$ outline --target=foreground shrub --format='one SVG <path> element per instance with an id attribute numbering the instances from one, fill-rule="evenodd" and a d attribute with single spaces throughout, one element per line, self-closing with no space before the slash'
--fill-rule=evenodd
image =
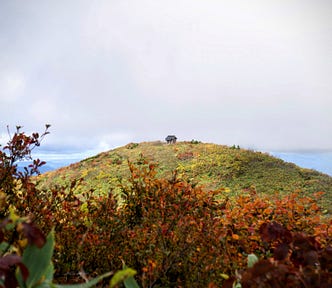
<path id="1" fill-rule="evenodd" d="M 19 201 L 21 189 L 26 189 L 31 184 L 29 180 L 31 176 L 39 173 L 39 168 L 46 163 L 37 159 L 33 160 L 31 154 L 32 150 L 39 146 L 44 137 L 49 134 L 48 129 L 51 125 L 46 125 L 45 130 L 41 135 L 38 133 L 34 133 L 30 136 L 21 131 L 22 127 L 18 125 L 14 134 L 12 135 L 8 126 L 7 129 L 9 140 L 6 145 L 0 149 L 0 195 L 1 199 L 0 216 L 2 218 L 8 216 L 10 205 L 16 206 L 16 202 Z M 17 161 L 32 161 L 32 164 L 30 164 L 21 171 L 17 168 Z"/>
<path id="2" fill-rule="evenodd" d="M 287 287 L 302 287 L 323 288 L 332 287 L 332 247 L 330 246 L 323 248 L 319 242 L 313 237 L 301 232 L 292 232 L 277 222 L 264 223 L 260 228 L 260 234 L 263 240 L 270 248 L 273 252 L 272 257 L 258 261 L 250 268 L 238 276 L 240 284 L 239 287 L 247 288 L 270 287 L 280 288 Z M 229 280 L 227 287 L 233 287 L 232 280 Z"/>
<path id="3" fill-rule="evenodd" d="M 51 287 L 60 288 L 68 286 L 53 284 L 54 270 L 52 259 L 54 247 L 54 231 L 51 231 L 47 237 L 31 220 L 33 212 L 35 220 L 46 225 L 53 219 L 53 214 L 58 214 L 61 204 L 77 198 L 72 197 L 72 193 L 66 194 L 53 191 L 50 195 L 38 190 L 31 180 L 31 175 L 39 173 L 38 168 L 45 163 L 38 160 L 32 160 L 31 151 L 39 145 L 44 136 L 48 134 L 47 128 L 51 125 L 46 125 L 46 130 L 40 137 L 37 132 L 29 136 L 19 130 L 22 128 L 18 125 L 16 131 L 12 137 L 8 127 L 9 141 L 0 151 L 0 192 L 1 196 L 0 209 L 1 218 L 0 225 L 0 287 L 14 288 L 19 287 Z M 128 267 L 116 273 L 110 282 L 110 288 L 115 287 L 123 282 L 126 288 L 134 288 L 138 287 L 133 277 L 137 272 Z M 114 273 L 110 272 L 89 280 L 84 275 L 84 271 L 81 272 L 86 283 L 69 287 L 83 287 L 87 288 L 95 286 L 97 283 Z M 18 170 L 17 163 L 21 160 L 31 160 L 33 163 L 24 168 L 23 172 Z M 17 212 L 21 213 L 28 217 L 18 217 Z M 62 200 L 54 203 L 51 200 Z"/>
<path id="4" fill-rule="evenodd" d="M 331 241 L 331 220 L 323 218 L 316 202 L 321 193 L 308 197 L 302 197 L 299 192 L 283 197 L 266 197 L 258 195 L 254 190 L 244 191 L 242 195 L 234 199 L 227 199 L 227 192 L 222 189 L 217 191 L 206 191 L 199 187 L 193 187 L 175 176 L 171 179 L 156 179 L 155 165 L 141 159 L 138 164 L 129 163 L 131 174 L 130 185 L 120 185 L 123 197 L 120 201 L 110 192 L 106 198 L 97 196 L 92 192 L 78 196 L 70 193 L 58 203 L 60 207 L 40 218 L 42 225 L 49 226 L 48 221 L 55 224 L 58 245 L 55 250 L 55 265 L 58 275 L 68 275 L 83 268 L 87 275 L 94 276 L 105 271 L 112 271 L 120 269 L 123 261 L 138 271 L 137 280 L 142 287 L 153 287 L 188 286 L 192 287 L 221 286 L 226 278 L 245 268 L 247 264 L 247 256 L 254 252 L 259 258 L 271 256 L 273 252 L 259 236 L 259 229 L 265 221 L 277 221 L 293 232 L 301 231 L 311 234 L 322 247 L 326 247 Z"/>
<path id="5" fill-rule="evenodd" d="M 114 273 L 109 272 L 90 280 L 86 279 L 86 283 L 74 285 L 62 285 L 53 283 L 54 269 L 52 259 L 54 247 L 54 233 L 52 230 L 46 238 L 40 229 L 26 219 L 17 216 L 11 212 L 11 215 L 0 223 L 0 245 L 1 249 L 0 264 L 0 288 L 13 288 L 20 287 L 28 288 L 37 287 L 41 288 L 43 287 L 64 288 L 68 287 L 87 288 L 93 287 L 105 278 L 107 278 Z M 124 267 L 122 270 L 115 273 L 110 282 L 110 288 L 116 287 L 123 283 L 126 288 L 137 288 L 138 286 L 133 277 L 137 272 L 132 269 Z"/>

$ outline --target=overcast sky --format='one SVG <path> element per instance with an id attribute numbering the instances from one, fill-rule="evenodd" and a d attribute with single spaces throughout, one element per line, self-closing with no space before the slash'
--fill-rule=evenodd
<path id="1" fill-rule="evenodd" d="M 175 134 L 179 140 L 197 140 L 229 145 L 237 145 L 258 150 L 332 150 L 332 0 L 231 0 L 113 0 L 84 0 L 30 1 L 0 0 L 0 134 L 6 134 L 6 126 L 23 125 L 26 132 L 43 130 L 44 124 L 50 123 L 52 127 L 42 149 L 58 153 L 84 153 L 88 151 L 103 151 L 132 142 L 163 140 L 169 134 Z"/>

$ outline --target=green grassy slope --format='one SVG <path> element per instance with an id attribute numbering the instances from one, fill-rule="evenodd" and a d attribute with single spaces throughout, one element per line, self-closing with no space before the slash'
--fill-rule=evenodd
<path id="1" fill-rule="evenodd" d="M 43 174 L 40 178 L 42 187 L 54 185 L 67 186 L 72 180 L 83 178 L 82 183 L 77 186 L 77 194 L 93 189 L 97 194 L 104 194 L 118 189 L 120 178 L 124 182 L 129 175 L 128 160 L 136 162 L 143 156 L 147 160 L 158 164 L 158 176 L 165 177 L 171 177 L 173 171 L 177 170 L 178 176 L 196 185 L 201 185 L 209 189 L 228 188 L 231 194 L 236 195 L 245 189 L 255 188 L 258 193 L 287 193 L 299 190 L 303 193 L 309 195 L 314 192 L 322 191 L 326 193 L 323 200 L 326 208 L 332 207 L 332 178 L 316 171 L 302 168 L 264 153 L 213 144 L 201 143 L 181 142 L 172 145 L 168 145 L 160 141 L 156 142 L 131 143 L 127 145 L 95 156 L 61 169 Z"/>

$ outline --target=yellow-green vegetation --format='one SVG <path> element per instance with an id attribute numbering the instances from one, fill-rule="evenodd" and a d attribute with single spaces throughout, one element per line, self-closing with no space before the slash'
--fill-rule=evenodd
<path id="1" fill-rule="evenodd" d="M 82 180 L 77 184 L 75 192 L 82 195 L 86 192 L 91 190 L 100 195 L 105 195 L 110 192 L 117 193 L 120 182 L 126 182 L 130 176 L 128 165 L 128 160 L 135 163 L 145 160 L 157 164 L 158 177 L 171 178 L 175 170 L 178 177 L 196 185 L 202 186 L 206 189 L 225 189 L 230 195 L 239 195 L 245 190 L 254 190 L 258 193 L 271 194 L 279 193 L 283 194 L 298 191 L 307 195 L 320 191 L 326 192 L 321 203 L 327 209 L 331 209 L 332 205 L 332 177 L 313 170 L 305 169 L 271 156 L 265 153 L 256 152 L 236 147 L 196 142 L 180 142 L 170 145 L 157 141 L 155 142 L 130 143 L 125 146 L 105 152 L 58 170 L 46 173 L 40 176 L 40 187 L 47 188 L 55 185 L 62 186 L 68 186 L 74 180 Z"/>

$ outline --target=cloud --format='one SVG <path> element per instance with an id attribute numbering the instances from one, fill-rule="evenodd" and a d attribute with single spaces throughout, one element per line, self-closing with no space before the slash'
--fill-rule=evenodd
<path id="1" fill-rule="evenodd" d="M 48 3 L 36 0 L 32 4 L 14 0 L 0 5 L 0 82 L 1 126 L 21 124 L 30 131 L 39 130 L 46 123 L 52 123 L 51 133 L 45 142 L 46 150 L 85 151 L 97 148 L 101 150 L 135 141 L 164 139 L 166 135 L 175 133 L 179 139 L 190 140 L 194 138 L 203 141 L 270 149 L 331 149 L 332 143 L 328 133 L 332 126 L 331 108 L 332 43 L 330 11 L 332 7 L 329 1 L 322 0 L 314 1 L 219 1 L 177 0 L 163 1 L 149 0 L 97 1 L 59 1 Z"/>
<path id="2" fill-rule="evenodd" d="M 20 72 L 12 71 L 1 71 L 0 69 L 0 85 L 1 89 L 0 92 L 0 96 L 1 102 L 12 103 L 18 101 L 23 95 L 23 94 L 25 87 L 25 81 L 24 76 L 19 73 Z"/>

